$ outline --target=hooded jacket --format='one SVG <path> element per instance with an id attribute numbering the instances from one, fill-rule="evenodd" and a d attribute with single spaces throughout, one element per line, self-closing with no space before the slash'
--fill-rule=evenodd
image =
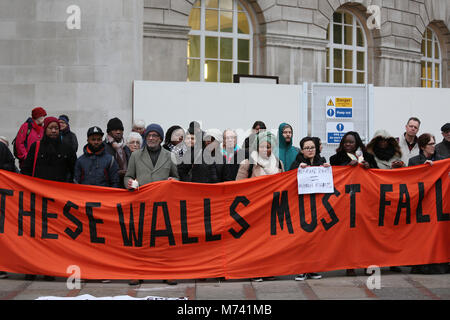
<path id="1" fill-rule="evenodd" d="M 26 122 L 22 124 L 17 134 L 16 141 L 17 156 L 22 166 L 24 160 L 25 160 L 32 144 L 37 141 L 41 140 L 44 134 L 44 130 L 42 126 L 39 126 L 30 116 Z M 26 138 L 29 126 L 32 126 L 29 135 L 28 133 L 28 138 Z"/>
<path id="2" fill-rule="evenodd" d="M 291 128 L 292 132 L 293 132 L 292 128 L 289 124 L 285 123 L 283 123 L 279 126 L 278 133 L 279 156 L 279 158 L 287 169 L 291 168 L 291 167 L 300 151 L 299 148 L 293 146 L 293 137 L 289 143 L 287 143 L 283 135 L 283 129 L 287 126 Z"/>
<path id="3" fill-rule="evenodd" d="M 105 144 L 103 143 L 101 150 L 95 153 L 91 151 L 87 145 L 83 147 L 84 154 L 78 158 L 75 165 L 74 182 L 79 184 L 101 186 L 107 187 L 120 188 L 120 181 L 118 173 L 118 166 L 113 156 L 105 152 Z"/>

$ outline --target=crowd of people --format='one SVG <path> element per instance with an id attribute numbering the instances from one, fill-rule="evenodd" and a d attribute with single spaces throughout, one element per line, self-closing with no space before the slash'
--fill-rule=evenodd
<path id="1" fill-rule="evenodd" d="M 179 125 L 175 125 L 164 131 L 160 125 L 153 123 L 147 126 L 143 120 L 138 120 L 133 123 L 130 134 L 125 138 L 123 122 L 115 117 L 107 121 L 106 135 L 100 126 L 95 126 L 88 129 L 82 155 L 77 158 L 78 140 L 75 134 L 71 131 L 67 114 L 56 117 L 48 116 L 45 109 L 39 107 L 32 109 L 31 116 L 20 128 L 10 150 L 8 140 L 0 136 L 0 169 L 54 181 L 128 189 L 133 190 L 152 182 L 173 179 L 187 182 L 208 183 L 218 183 L 274 174 L 309 166 L 360 166 L 367 169 L 393 169 L 424 164 L 432 165 L 434 161 L 450 158 L 450 122 L 441 127 L 443 139 L 438 145 L 433 134 L 425 133 L 418 136 L 421 123 L 418 118 L 413 117 L 407 120 L 404 134 L 396 138 L 383 129 L 378 131 L 366 146 L 358 133 L 352 131 L 345 134 L 334 154 L 328 161 L 321 155 L 322 143 L 318 137 L 303 137 L 298 148 L 293 145 L 293 127 L 286 123 L 280 124 L 277 136 L 268 131 L 264 122 L 256 121 L 252 127 L 252 132 L 239 147 L 238 138 L 235 130 L 227 129 L 223 132 L 216 130 L 203 130 L 198 122 L 192 121 L 186 131 Z M 435 272 L 448 272 L 448 264 L 413 266 L 412 272 L 426 273 Z M 297 275 L 294 280 L 319 279 L 320 275 L 315 273 Z M 348 269 L 346 275 L 355 276 L 354 270 Z M 133 280 L 129 284 L 138 284 L 141 280 Z M 0 277 L 6 277 L 6 272 L 0 272 Z M 166 280 L 170 284 L 177 284 L 172 280 Z M 14 163 L 17 157 L 19 167 Z M 398 267 L 390 267 L 394 272 Z M 264 281 L 261 277 L 254 281 Z"/>

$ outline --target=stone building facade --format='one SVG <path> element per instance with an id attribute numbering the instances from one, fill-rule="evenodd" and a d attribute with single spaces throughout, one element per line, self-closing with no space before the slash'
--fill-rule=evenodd
<path id="1" fill-rule="evenodd" d="M 253 74 L 279 76 L 282 84 L 300 84 L 304 82 L 326 82 L 326 48 L 329 42 L 327 38 L 327 28 L 333 18 L 333 13 L 339 10 L 348 11 L 360 20 L 366 36 L 368 45 L 367 82 L 378 86 L 401 87 L 421 87 L 421 45 L 426 28 L 430 27 L 436 34 L 440 43 L 442 59 L 442 87 L 450 87 L 450 75 L 448 61 L 450 57 L 450 3 L 446 0 L 376 0 L 354 1 L 332 0 L 240 0 L 241 5 L 246 8 L 253 26 L 253 43 L 254 51 Z M 144 0 L 144 80 L 167 80 L 186 81 L 186 50 L 190 28 L 187 22 L 195 0 Z M 367 22 L 371 15 L 367 11 L 372 4 L 380 7 L 380 28 L 369 29 Z M 165 56 L 163 52 L 171 53 Z"/>
<path id="2" fill-rule="evenodd" d="M 190 15 L 199 0 L 0 0 L 0 107 L 5 116 L 0 120 L 3 134 L 12 140 L 18 127 L 29 114 L 33 106 L 45 106 L 51 115 L 68 114 L 73 128 L 83 141 L 87 128 L 93 125 L 106 127 L 107 119 L 118 116 L 128 129 L 132 124 L 132 86 L 134 80 L 186 81 L 188 77 L 187 50 L 191 30 Z M 329 50 L 329 26 L 336 12 L 345 12 L 358 20 L 365 37 L 365 82 L 377 86 L 400 87 L 421 87 L 423 72 L 423 40 L 428 28 L 432 30 L 440 50 L 439 87 L 450 88 L 450 4 L 448 0 L 374 0 L 354 1 L 332 0 L 234 0 L 245 10 L 252 30 L 251 36 L 252 58 L 249 72 L 254 75 L 279 76 L 281 84 L 300 84 L 304 82 L 326 82 Z M 75 4 L 81 9 L 81 29 L 69 30 L 66 25 L 69 14 L 66 9 Z M 374 13 L 368 13 L 368 8 L 374 5 L 380 7 L 379 28 L 372 28 Z"/>

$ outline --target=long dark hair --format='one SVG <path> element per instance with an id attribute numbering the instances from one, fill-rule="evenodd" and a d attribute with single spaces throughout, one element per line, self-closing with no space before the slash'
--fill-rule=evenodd
<path id="1" fill-rule="evenodd" d="M 339 146 L 336 150 L 337 153 L 342 152 L 344 149 L 344 142 L 347 137 L 347 136 L 351 135 L 355 138 L 356 144 L 356 149 L 357 151 L 359 147 L 360 148 L 362 152 L 366 152 L 366 148 L 360 137 L 358 133 L 353 131 L 350 131 L 345 134 L 340 142 Z"/>
<path id="2" fill-rule="evenodd" d="M 167 131 L 165 135 L 165 138 L 164 145 L 169 145 L 171 143 L 171 139 L 172 135 L 175 130 L 182 129 L 182 127 L 178 125 L 173 125 L 175 126 L 171 126 Z"/>

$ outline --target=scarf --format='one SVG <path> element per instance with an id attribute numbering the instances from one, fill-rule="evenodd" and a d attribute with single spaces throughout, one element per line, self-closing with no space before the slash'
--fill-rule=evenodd
<path id="1" fill-rule="evenodd" d="M 112 146 L 116 153 L 115 158 L 117 161 L 119 168 L 119 170 L 127 170 L 127 165 L 128 167 L 127 161 L 126 154 L 124 150 L 125 143 L 123 137 L 120 142 L 115 141 L 115 139 L 108 134 L 107 137 L 107 142 Z"/>
<path id="2" fill-rule="evenodd" d="M 263 175 L 268 175 L 277 174 L 280 172 L 279 163 L 278 159 L 275 157 L 273 153 L 267 159 L 260 157 L 258 152 L 257 151 L 253 151 L 250 156 L 253 161 L 253 163 L 255 163 L 263 169 L 264 173 Z"/>

